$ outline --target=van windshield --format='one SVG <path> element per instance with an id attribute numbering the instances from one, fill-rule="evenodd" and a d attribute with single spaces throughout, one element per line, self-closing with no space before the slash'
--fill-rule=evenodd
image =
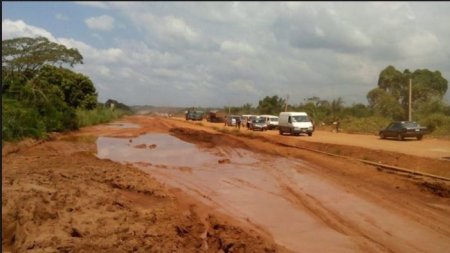
<path id="1" fill-rule="evenodd" d="M 308 122 L 310 121 L 308 117 L 306 116 L 292 116 L 292 122 Z"/>

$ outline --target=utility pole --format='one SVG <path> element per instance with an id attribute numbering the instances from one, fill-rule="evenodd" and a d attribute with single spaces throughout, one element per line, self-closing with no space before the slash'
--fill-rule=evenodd
<path id="1" fill-rule="evenodd" d="M 288 101 L 289 99 L 289 93 L 286 97 L 285 106 L 285 112 L 287 112 Z"/>
<path id="2" fill-rule="evenodd" d="M 409 78 L 409 97 L 408 104 L 409 108 L 408 109 L 408 121 L 412 121 L 412 80 L 413 79 Z"/>

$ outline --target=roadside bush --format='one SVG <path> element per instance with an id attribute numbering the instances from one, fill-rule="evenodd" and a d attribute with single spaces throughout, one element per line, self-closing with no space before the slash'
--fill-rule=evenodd
<path id="1" fill-rule="evenodd" d="M 450 136 L 450 117 L 440 113 L 436 113 L 426 116 L 424 116 L 419 120 L 418 121 L 421 125 L 426 126 L 432 135 L 444 136 Z"/>
<path id="2" fill-rule="evenodd" d="M 378 134 L 379 130 L 387 126 L 391 121 L 390 119 L 378 116 L 372 116 L 370 117 L 359 118 L 351 117 L 347 118 L 341 121 L 341 123 L 340 128 L 341 128 L 343 132 L 352 133 L 363 133 Z"/>
<path id="3" fill-rule="evenodd" d="M 13 99 L 2 98 L 2 141 L 11 141 L 20 139 L 24 137 L 32 137 L 39 138 L 45 136 L 45 124 L 39 114 L 36 108 L 28 107 L 24 105 L 18 101 Z"/>
<path id="4" fill-rule="evenodd" d="M 118 109 L 116 110 L 111 110 L 110 108 L 98 107 L 96 108 L 91 110 L 79 109 L 76 110 L 76 116 L 79 128 L 80 127 L 81 127 L 98 124 L 109 122 L 117 119 L 125 115 L 130 114 L 130 113 L 131 112 Z"/>

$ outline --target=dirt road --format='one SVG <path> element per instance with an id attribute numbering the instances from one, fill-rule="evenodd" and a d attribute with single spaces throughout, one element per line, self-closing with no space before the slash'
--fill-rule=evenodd
<path id="1" fill-rule="evenodd" d="M 450 185 L 443 181 L 387 173 L 356 161 L 332 157 L 278 144 L 278 135 L 263 139 L 243 135 L 223 133 L 207 126 L 179 120 L 134 116 L 123 119 L 126 124 L 94 126 L 30 148 L 23 148 L 3 157 L 3 200 L 3 223 L 3 247 L 18 251 L 25 248 L 39 249 L 65 245 L 67 251 L 95 246 L 99 249 L 134 249 L 144 251 L 145 246 L 154 245 L 146 251 L 154 252 L 172 250 L 183 252 L 265 252 L 446 252 L 450 247 Z M 448 169 L 446 161 L 434 159 L 436 171 Z M 406 156 L 418 163 L 427 163 L 431 158 Z M 300 145 L 295 137 L 287 137 L 292 144 Z M 378 151 L 376 159 L 388 154 Z M 342 152 L 356 152 L 342 147 Z"/>

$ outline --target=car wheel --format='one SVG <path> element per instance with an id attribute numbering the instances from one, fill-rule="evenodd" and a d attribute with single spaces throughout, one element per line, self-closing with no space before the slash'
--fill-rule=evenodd
<path id="1" fill-rule="evenodd" d="M 385 133 L 380 133 L 380 137 L 381 139 L 385 139 L 387 137 L 383 134 Z"/>
<path id="2" fill-rule="evenodd" d="M 308 133 L 308 136 L 312 136 L 312 133 Z"/>
<path id="3" fill-rule="evenodd" d="M 422 140 L 423 136 L 424 135 L 418 135 L 417 138 L 417 140 Z"/>
<path id="4" fill-rule="evenodd" d="M 404 138 L 402 134 L 400 132 L 397 136 L 397 140 L 402 141 Z"/>
<path id="5" fill-rule="evenodd" d="M 279 130 L 279 134 L 282 135 L 283 135 L 283 132 L 280 128 Z"/>

